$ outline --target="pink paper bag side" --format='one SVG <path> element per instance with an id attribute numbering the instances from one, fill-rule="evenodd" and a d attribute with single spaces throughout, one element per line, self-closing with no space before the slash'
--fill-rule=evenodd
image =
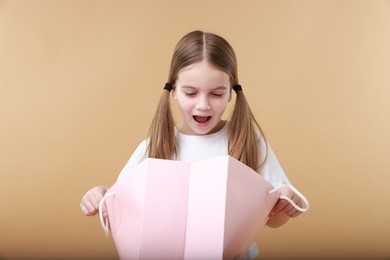
<path id="1" fill-rule="evenodd" d="M 260 175 L 252 169 L 232 157 L 229 156 L 224 158 L 220 158 L 220 160 L 228 160 L 228 172 L 225 215 L 224 252 L 223 259 L 232 259 L 236 257 L 241 258 L 246 254 L 250 246 L 258 235 L 266 223 L 270 211 L 278 200 L 278 194 L 267 194 L 274 187 Z"/>
<path id="2" fill-rule="evenodd" d="M 113 191 L 116 195 L 106 200 L 112 233 L 120 259 L 225 259 L 243 255 L 248 249 L 250 244 L 255 238 L 265 223 L 270 209 L 277 200 L 278 194 L 268 195 L 268 191 L 273 187 L 248 167 L 229 156 L 223 156 L 204 161 L 193 163 L 154 159 L 147 159 L 124 176 L 110 188 L 109 192 Z"/>
<path id="3" fill-rule="evenodd" d="M 139 234 L 140 234 L 144 204 L 146 183 L 147 177 L 148 162 L 144 161 L 123 177 L 110 188 L 107 192 L 115 192 L 114 196 L 107 199 L 106 203 L 112 236 L 120 259 L 132 259 L 136 258 L 139 250 L 140 243 Z"/>
<path id="4" fill-rule="evenodd" d="M 186 243 L 184 259 L 222 259 L 223 253 L 223 240 L 225 212 L 226 189 L 227 173 L 227 164 L 218 162 L 214 159 L 202 161 L 191 164 L 189 189 L 188 194 L 188 205 Z"/>
<path id="5" fill-rule="evenodd" d="M 186 228 L 189 173 L 190 164 L 188 163 L 154 159 L 148 161 L 148 172 L 143 214 L 140 237 L 140 246 L 138 259 L 183 259 L 184 251 Z"/>

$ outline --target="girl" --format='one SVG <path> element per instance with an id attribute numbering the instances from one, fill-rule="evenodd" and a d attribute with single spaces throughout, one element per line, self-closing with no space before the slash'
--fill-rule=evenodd
<path id="1" fill-rule="evenodd" d="M 194 162 L 228 154 L 255 170 L 274 186 L 279 186 L 280 181 L 288 182 L 287 178 L 262 132 L 250 109 L 238 80 L 236 56 L 230 44 L 223 38 L 215 34 L 198 31 L 193 31 L 184 36 L 178 43 L 174 51 L 167 84 L 166 84 L 149 131 L 149 137 L 140 144 L 120 174 L 119 178 L 146 158 L 174 159 L 189 162 Z M 267 225 L 271 227 L 278 227 L 287 222 L 289 218 L 297 216 L 301 213 L 285 200 L 279 200 L 272 210 Z M 81 209 L 85 215 L 90 216 L 97 214 L 99 202 L 107 190 L 107 186 L 97 186 L 88 191 L 81 200 Z M 170 106 L 170 94 L 177 101 L 183 119 L 180 124 L 176 125 L 173 118 Z M 235 91 L 236 98 L 234 109 L 229 122 L 221 119 L 227 105 Z M 287 187 L 281 190 L 281 196 L 286 196 L 292 200 L 298 205 L 302 205 L 301 198 Z M 259 254 L 255 241 L 249 251 L 246 258 L 254 258 Z"/>

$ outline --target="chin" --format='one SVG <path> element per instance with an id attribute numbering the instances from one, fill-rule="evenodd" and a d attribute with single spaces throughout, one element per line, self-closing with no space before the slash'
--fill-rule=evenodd
<path id="1" fill-rule="evenodd" d="M 196 135 L 206 135 L 211 131 L 194 131 L 192 132 Z"/>
<path id="2" fill-rule="evenodd" d="M 203 130 L 197 129 L 197 131 L 193 131 L 198 135 L 205 135 L 210 134 L 214 132 L 213 129 L 216 127 L 207 127 L 207 129 L 201 129 Z"/>
<path id="3" fill-rule="evenodd" d="M 207 128 L 207 129 L 192 128 L 191 131 L 194 135 L 206 135 L 210 133 L 212 129 Z"/>

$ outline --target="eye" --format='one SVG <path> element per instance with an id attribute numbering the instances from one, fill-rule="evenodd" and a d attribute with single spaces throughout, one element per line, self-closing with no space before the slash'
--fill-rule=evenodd
<path id="1" fill-rule="evenodd" d="M 185 95 L 191 97 L 195 96 L 197 93 L 195 92 L 185 92 Z"/>
<path id="2" fill-rule="evenodd" d="M 213 92 L 210 94 L 215 97 L 222 97 L 224 94 L 225 93 Z"/>

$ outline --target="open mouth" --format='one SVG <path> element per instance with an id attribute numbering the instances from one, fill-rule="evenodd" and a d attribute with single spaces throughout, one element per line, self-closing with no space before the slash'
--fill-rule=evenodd
<path id="1" fill-rule="evenodd" d="M 194 120 L 199 123 L 203 124 L 207 122 L 211 119 L 211 116 L 193 116 Z"/>

